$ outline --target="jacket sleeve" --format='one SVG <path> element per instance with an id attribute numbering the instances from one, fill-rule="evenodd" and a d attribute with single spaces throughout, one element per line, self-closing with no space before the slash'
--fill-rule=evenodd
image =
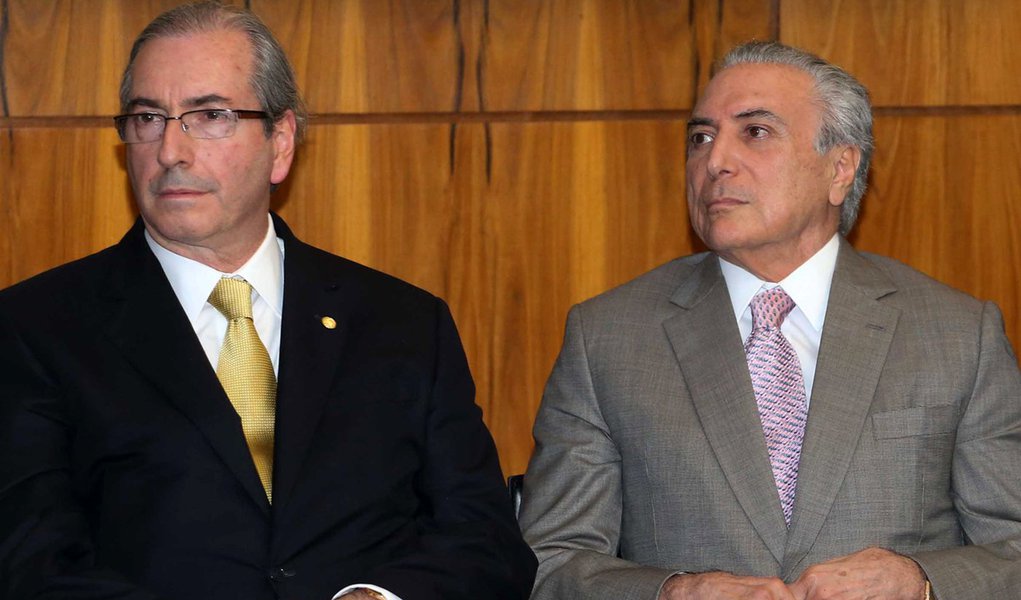
<path id="1" fill-rule="evenodd" d="M 365 581 L 378 585 L 405 599 L 442 600 L 489 598 L 496 600 L 524 600 L 529 596 L 536 568 L 535 557 L 523 540 L 512 510 L 493 441 L 474 400 L 474 387 L 462 346 L 449 311 L 442 301 L 436 300 L 435 364 L 425 427 L 424 463 L 418 486 L 428 508 L 417 523 L 418 535 L 415 545 L 399 556 L 367 573 Z"/>
<path id="2" fill-rule="evenodd" d="M 576 306 L 568 316 L 564 344 L 547 384 L 534 427 L 535 449 L 525 478 L 520 519 L 523 533 L 539 559 L 539 567 L 533 600 L 655 600 L 663 583 L 673 572 L 665 569 L 643 566 L 617 557 L 620 538 L 622 510 L 621 458 L 600 411 L 588 364 L 580 312 Z"/>
<path id="3" fill-rule="evenodd" d="M 971 395 L 958 426 L 952 473 L 952 495 L 960 523 L 966 535 L 966 545 L 937 551 L 919 553 L 913 557 L 924 569 L 933 586 L 934 594 L 941 600 L 976 600 L 1013 597 L 1021 591 L 1021 376 L 1016 358 L 1006 337 L 1000 312 L 992 303 L 986 303 L 983 312 L 978 367 Z"/>
<path id="4" fill-rule="evenodd" d="M 43 599 L 82 599 L 154 600 L 156 596 L 134 586 L 117 573 L 99 564 L 84 509 L 72 487 L 70 445 L 74 430 L 62 396 L 68 392 L 48 375 L 46 367 L 38 361 L 29 345 L 4 315 L 0 314 L 0 471 L 0 598 L 14 600 Z"/>

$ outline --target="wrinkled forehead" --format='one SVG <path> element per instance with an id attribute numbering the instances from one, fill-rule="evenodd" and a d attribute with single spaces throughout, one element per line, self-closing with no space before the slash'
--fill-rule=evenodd
<path id="1" fill-rule="evenodd" d="M 693 110 L 693 117 L 706 119 L 721 120 L 751 111 L 765 110 L 778 115 L 806 118 L 813 121 L 818 119 L 819 111 L 813 76 L 793 66 L 778 64 L 742 64 L 726 68 L 712 78 Z"/>
<path id="2" fill-rule="evenodd" d="M 236 31 L 219 30 L 215 31 L 160 37 L 148 41 L 140 50 L 133 65 L 131 86 L 125 99 L 128 106 L 141 103 L 162 108 L 195 108 L 217 102 L 244 103 L 248 109 L 255 96 L 251 85 L 252 55 L 247 37 Z M 212 99 L 206 103 L 199 99 Z"/>

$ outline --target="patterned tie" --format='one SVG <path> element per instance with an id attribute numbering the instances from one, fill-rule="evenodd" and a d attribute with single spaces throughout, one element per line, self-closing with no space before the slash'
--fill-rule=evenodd
<path id="1" fill-rule="evenodd" d="M 745 351 L 773 473 L 786 523 L 790 524 L 795 493 L 802 442 L 807 418 L 806 392 L 800 363 L 793 348 L 779 328 L 795 305 L 793 300 L 778 286 L 755 295 L 751 302 L 753 330 L 745 346 Z"/>
<path id="2" fill-rule="evenodd" d="M 219 281 L 209 297 L 208 302 L 227 318 L 228 325 L 217 368 L 217 375 L 225 391 L 241 419 L 245 438 L 268 499 L 272 502 L 272 471 L 276 391 L 276 380 L 270 358 L 256 331 L 252 317 L 251 286 L 246 280 L 224 277 Z"/>

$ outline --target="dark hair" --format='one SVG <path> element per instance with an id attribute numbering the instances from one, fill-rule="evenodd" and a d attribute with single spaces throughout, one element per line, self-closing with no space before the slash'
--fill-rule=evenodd
<path id="1" fill-rule="evenodd" d="M 296 121 L 295 139 L 299 142 L 304 137 L 307 121 L 307 111 L 296 85 L 294 72 L 282 48 L 265 24 L 254 14 L 244 9 L 214 1 L 202 1 L 176 7 L 159 15 L 142 31 L 133 43 L 128 63 L 121 80 L 120 93 L 121 111 L 126 111 L 130 98 L 134 63 L 142 47 L 152 39 L 227 30 L 245 33 L 251 44 L 254 64 L 250 82 L 263 111 L 271 115 L 265 124 L 266 135 L 272 134 L 274 124 L 289 110 L 293 111 Z"/>
<path id="2" fill-rule="evenodd" d="M 861 157 L 852 185 L 845 198 L 841 210 L 840 233 L 846 236 L 852 228 L 857 218 L 862 198 L 866 190 L 869 167 L 874 148 L 871 106 L 867 89 L 849 73 L 813 54 L 778 42 L 763 42 L 755 41 L 738 46 L 729 52 L 719 64 L 717 71 L 741 64 L 775 64 L 788 65 L 804 71 L 814 79 L 815 91 L 822 108 L 822 123 L 815 142 L 816 151 L 823 153 L 839 145 L 851 145 L 860 149 Z"/>

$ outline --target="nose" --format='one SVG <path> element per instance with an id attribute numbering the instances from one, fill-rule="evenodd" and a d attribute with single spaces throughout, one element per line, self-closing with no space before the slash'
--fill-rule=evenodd
<path id="1" fill-rule="evenodd" d="M 193 146 L 194 140 L 184 131 L 181 120 L 168 120 L 165 124 L 163 135 L 159 142 L 160 146 L 157 158 L 160 165 L 167 169 L 173 168 L 185 164 L 190 164 L 193 158 Z"/>
<path id="2" fill-rule="evenodd" d="M 737 160 L 734 153 L 736 149 L 732 143 L 720 132 L 714 139 L 707 158 L 706 165 L 709 178 L 714 181 L 723 177 L 731 175 L 735 172 Z"/>

